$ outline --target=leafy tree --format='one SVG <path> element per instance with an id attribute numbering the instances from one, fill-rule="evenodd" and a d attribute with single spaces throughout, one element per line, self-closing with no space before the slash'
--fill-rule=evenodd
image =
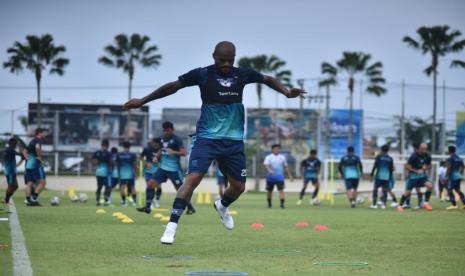
<path id="1" fill-rule="evenodd" d="M 423 71 L 429 76 L 433 76 L 433 127 L 431 128 L 432 146 L 432 153 L 435 153 L 437 148 L 436 130 L 437 124 L 436 125 L 437 109 L 437 76 L 438 72 L 439 58 L 451 53 L 458 53 L 465 47 L 465 39 L 460 39 L 461 32 L 457 30 L 452 31 L 449 26 L 445 25 L 443 26 L 421 27 L 417 30 L 418 38 L 416 39 L 406 35 L 402 40 L 409 46 L 416 50 L 421 51 L 423 55 L 429 54 L 431 58 L 431 64 Z M 450 65 L 452 67 L 460 67 L 465 68 L 465 61 L 453 60 Z"/>
<path id="2" fill-rule="evenodd" d="M 41 125 L 41 82 L 43 71 L 49 69 L 49 74 L 57 74 L 61 76 L 65 73 L 64 69 L 69 63 L 69 59 L 62 57 L 62 55 L 66 50 L 65 45 L 55 46 L 52 35 L 48 34 L 41 35 L 43 36 L 27 35 L 25 43 L 14 42 L 13 46 L 7 49 L 7 53 L 10 55 L 8 61 L 3 63 L 4 68 L 9 69 L 11 73 L 20 73 L 26 68 L 35 74 L 37 89 L 37 121 L 39 128 Z"/>

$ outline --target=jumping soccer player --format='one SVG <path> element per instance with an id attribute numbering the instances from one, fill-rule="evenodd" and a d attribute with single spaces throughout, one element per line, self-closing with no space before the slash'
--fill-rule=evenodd
<path id="1" fill-rule="evenodd" d="M 155 172 L 156 172 L 158 167 L 157 163 L 156 156 L 158 152 L 157 144 L 159 144 L 159 140 L 158 142 L 156 138 L 149 142 L 147 147 L 143 149 L 140 158 L 144 164 L 143 172 L 146 183 L 146 198 L 147 202 L 151 206 L 155 192 L 154 188 L 156 185 L 154 177 Z M 158 208 L 160 203 L 157 201 L 155 207 Z"/>
<path id="2" fill-rule="evenodd" d="M 201 116 L 197 124 L 196 139 L 189 161 L 188 174 L 184 183 L 179 189 L 174 202 L 170 220 L 160 241 L 164 244 L 173 244 L 178 222 L 193 193 L 211 164 L 212 160 L 217 159 L 220 169 L 227 177 L 230 184 L 226 190 L 221 200 L 215 201 L 214 206 L 218 213 L 224 226 L 230 230 L 235 226 L 227 207 L 236 200 L 245 191 L 246 169 L 246 159 L 244 153 L 243 137 L 244 133 L 244 107 L 242 103 L 242 96 L 244 85 L 251 83 L 263 83 L 290 98 L 294 98 L 306 93 L 302 90 L 294 88 L 289 90 L 273 77 L 263 75 L 251 69 L 233 67 L 235 56 L 235 47 L 231 42 L 223 41 L 216 45 L 213 55 L 215 64 L 207 67 L 195 69 L 181 76 L 177 80 L 164 85 L 142 99 L 132 99 L 124 105 L 124 109 L 137 108 L 149 102 L 173 94 L 182 88 L 190 86 L 200 86 L 202 102 Z"/>
<path id="3" fill-rule="evenodd" d="M 120 189 L 122 200 L 122 205 L 127 206 L 126 194 L 126 190 L 130 191 L 133 201 L 133 205 L 136 206 L 137 202 L 137 195 L 135 187 L 135 173 L 137 170 L 137 158 L 135 154 L 129 151 L 130 147 L 130 143 L 126 140 L 123 144 L 124 150 L 117 154 L 117 160 L 119 175 L 120 185 Z"/>
<path id="4" fill-rule="evenodd" d="M 139 211 L 149 213 L 151 212 L 151 203 L 154 197 L 154 188 L 161 186 L 161 184 L 169 179 L 177 191 L 183 183 L 183 177 L 180 162 L 180 157 L 185 156 L 187 152 L 183 145 L 182 140 L 174 134 L 174 125 L 170 122 L 165 122 L 162 124 L 163 134 L 160 138 L 161 149 L 157 157 L 159 160 L 159 167 L 154 176 L 154 180 L 150 187 L 150 191 L 147 192 L 146 205 L 147 206 L 136 209 Z M 187 206 L 188 210 L 187 213 L 192 214 L 196 212 L 193 206 L 189 202 Z"/>
<path id="5" fill-rule="evenodd" d="M 23 150 L 23 154 L 27 160 L 26 163 L 25 181 L 26 183 L 26 202 L 27 206 L 40 206 L 38 199 L 40 193 L 46 185 L 44 168 L 43 167 L 41 144 L 46 135 L 45 129 L 41 128 L 36 128 L 36 135 L 30 142 L 27 147 Z M 39 183 L 35 188 L 34 185 L 37 181 Z"/>
<path id="6" fill-rule="evenodd" d="M 413 153 L 408 160 L 405 167 L 409 171 L 409 175 L 406 189 L 400 201 L 400 205 L 396 208 L 399 212 L 404 210 L 403 206 L 402 206 L 407 199 L 411 194 L 412 189 L 415 188 L 417 192 L 418 198 L 418 208 L 424 208 L 430 211 L 432 210 L 432 206 L 430 205 L 429 200 L 431 196 L 433 186 L 428 179 L 427 171 L 431 165 L 431 158 L 427 152 L 427 146 L 424 142 L 418 146 L 418 151 Z M 421 191 L 421 187 L 426 187 L 425 201 L 423 204 L 423 195 Z"/>
<path id="7" fill-rule="evenodd" d="M 6 177 L 7 181 L 7 188 L 5 197 L 2 203 L 6 204 L 10 204 L 10 199 L 18 188 L 18 184 L 16 174 L 16 167 L 20 166 L 25 159 L 23 155 L 15 150 L 17 146 L 17 138 L 10 138 L 8 141 L 8 145 L 5 150 L 3 158 L 3 165 L 4 173 Z M 20 156 L 21 160 L 16 164 L 16 156 Z"/>
<path id="8" fill-rule="evenodd" d="M 271 146 L 272 153 L 266 156 L 263 163 L 265 166 L 267 171 L 266 182 L 268 208 L 272 208 L 272 194 L 275 184 L 278 191 L 280 202 L 280 206 L 283 210 L 285 208 L 284 204 L 285 200 L 284 187 L 284 182 L 285 178 L 284 171 L 286 171 L 292 182 L 292 175 L 289 170 L 287 162 L 285 156 L 280 153 L 281 146 L 279 144 L 275 144 Z"/>
<path id="9" fill-rule="evenodd" d="M 456 154 L 456 147 L 452 145 L 448 147 L 448 151 L 450 156 L 447 160 L 447 168 L 448 190 L 449 196 L 450 198 L 451 206 L 447 207 L 448 210 L 454 209 L 458 209 L 458 207 L 455 198 L 454 191 L 459 195 L 461 200 L 463 204 L 461 209 L 465 209 L 465 196 L 460 187 L 461 182 L 464 169 L 464 163 L 462 159 Z"/>
<path id="10" fill-rule="evenodd" d="M 376 209 L 377 207 L 378 191 L 381 187 L 382 191 L 381 208 L 384 209 L 386 208 L 387 192 L 389 188 L 391 180 L 393 176 L 394 166 L 393 159 L 388 155 L 389 147 L 385 145 L 381 147 L 381 154 L 376 157 L 374 165 L 371 173 L 371 177 L 375 176 L 374 183 L 374 187 L 372 197 L 372 205 L 369 206 L 369 208 Z"/>
<path id="11" fill-rule="evenodd" d="M 350 203 L 352 208 L 356 208 L 357 191 L 359 183 L 359 180 L 363 172 L 362 164 L 360 158 L 354 154 L 354 149 L 351 145 L 347 149 L 347 155 L 342 157 L 339 164 L 338 169 L 341 175 L 345 182 L 346 192 Z"/>
<path id="12" fill-rule="evenodd" d="M 319 189 L 319 182 L 318 177 L 320 172 L 321 166 L 321 161 L 317 157 L 317 150 L 311 150 L 310 155 L 307 159 L 303 160 L 300 165 L 301 173 L 303 177 L 303 187 L 300 193 L 299 200 L 297 201 L 297 205 L 301 205 L 303 197 L 304 197 L 306 188 L 307 188 L 309 182 L 311 181 L 314 187 L 314 191 L 311 198 L 310 203 L 313 203 L 315 199 L 318 195 Z"/>
<path id="13" fill-rule="evenodd" d="M 101 149 L 95 152 L 92 158 L 93 164 L 96 165 L 96 177 L 97 181 L 96 200 L 96 205 L 99 206 L 101 205 L 100 201 L 101 193 L 102 188 L 105 187 L 104 194 L 104 201 L 105 199 L 104 205 L 109 207 L 110 203 L 110 198 L 112 187 L 111 180 L 111 176 L 112 158 L 111 154 L 108 150 L 109 146 L 109 141 L 105 138 L 101 143 Z"/>

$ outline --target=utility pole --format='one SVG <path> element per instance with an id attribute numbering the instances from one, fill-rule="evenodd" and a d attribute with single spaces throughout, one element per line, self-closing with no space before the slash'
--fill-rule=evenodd
<path id="1" fill-rule="evenodd" d="M 405 84 L 404 80 L 402 80 L 401 89 L 401 120 L 400 122 L 401 124 L 400 151 L 401 158 L 403 158 L 404 151 L 405 147 Z"/>
<path id="2" fill-rule="evenodd" d="M 326 107 L 325 116 L 326 124 L 325 139 L 325 143 L 326 159 L 329 159 L 330 157 L 330 147 L 331 131 L 330 112 L 330 98 L 329 93 L 330 95 L 330 89 L 328 84 L 326 87 Z"/>
<path id="3" fill-rule="evenodd" d="M 443 94 L 442 119 L 441 136 L 440 143 L 440 147 L 438 152 L 439 154 L 443 154 L 446 146 L 446 111 L 445 113 L 446 107 L 446 83 L 444 79 L 443 82 Z"/>
<path id="4" fill-rule="evenodd" d="M 303 107 L 304 102 L 304 98 L 303 97 L 299 97 L 300 101 L 299 110 L 299 118 L 300 122 L 304 122 Z M 300 147 L 302 140 L 302 128 L 304 127 L 300 127 L 298 131 L 298 144 Z M 301 90 L 302 89 L 303 91 L 305 81 L 304 79 L 298 79 L 297 82 Z"/>

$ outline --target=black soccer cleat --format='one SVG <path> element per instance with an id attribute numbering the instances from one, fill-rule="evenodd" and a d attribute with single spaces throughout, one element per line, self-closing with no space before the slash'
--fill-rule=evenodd
<path id="1" fill-rule="evenodd" d="M 192 209 L 188 209 L 186 213 L 187 215 L 191 215 L 197 212 L 196 211 L 193 207 Z"/>
<path id="2" fill-rule="evenodd" d="M 136 210 L 140 212 L 144 212 L 148 214 L 152 213 L 151 212 L 151 209 L 150 208 L 146 208 L 144 205 L 144 207 L 136 208 Z"/>

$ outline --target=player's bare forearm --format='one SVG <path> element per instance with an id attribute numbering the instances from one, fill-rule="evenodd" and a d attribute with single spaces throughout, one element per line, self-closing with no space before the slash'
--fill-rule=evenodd
<path id="1" fill-rule="evenodd" d="M 182 88 L 182 84 L 178 81 L 174 81 L 165 84 L 154 91 L 150 94 L 143 98 L 142 99 L 144 104 L 151 101 L 168 96 L 175 93 L 176 92 L 180 89 Z"/>
<path id="2" fill-rule="evenodd" d="M 131 99 L 123 105 L 123 109 L 131 109 L 138 108 L 151 101 L 165 97 L 171 95 L 175 93 L 180 89 L 182 88 L 182 83 L 178 80 L 176 81 L 170 82 L 163 85 L 148 95 L 140 99 L 134 98 L 136 99 Z"/>
<path id="3" fill-rule="evenodd" d="M 264 76 L 264 84 L 276 91 L 282 94 L 288 98 L 295 98 L 299 96 L 304 98 L 305 91 L 301 89 L 295 88 L 289 89 L 283 85 L 280 81 L 273 77 L 269 76 Z"/>

